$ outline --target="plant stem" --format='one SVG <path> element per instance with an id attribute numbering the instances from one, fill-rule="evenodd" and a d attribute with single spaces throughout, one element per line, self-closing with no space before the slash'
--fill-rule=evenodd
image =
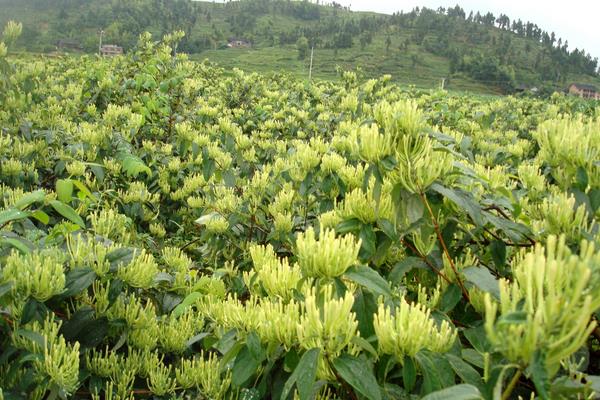
<path id="1" fill-rule="evenodd" d="M 509 384 L 502 395 L 501 400 L 508 400 L 513 391 L 517 384 L 522 374 L 522 372 L 521 368 L 519 368 L 511 380 Z"/>
<path id="2" fill-rule="evenodd" d="M 465 287 L 459 275 L 453 260 L 449 253 L 448 249 L 443 238 L 438 222 L 424 193 L 420 192 L 419 194 L 428 211 L 432 221 L 436 234 L 441 245 L 444 253 L 456 277 L 457 282 L 463 294 L 463 296 L 468 302 L 469 298 L 468 292 Z"/>
<path id="3" fill-rule="evenodd" d="M 452 283 L 448 277 L 447 277 L 437 268 L 423 255 L 413 246 L 408 242 L 402 239 L 400 239 L 401 243 L 412 251 L 424 262 L 438 275 L 448 283 L 450 284 Z"/>

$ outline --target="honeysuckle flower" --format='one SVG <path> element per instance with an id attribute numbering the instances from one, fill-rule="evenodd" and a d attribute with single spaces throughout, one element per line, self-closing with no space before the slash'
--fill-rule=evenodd
<path id="1" fill-rule="evenodd" d="M 152 254 L 148 253 L 143 249 L 139 254 L 137 254 L 129 264 L 120 267 L 117 272 L 117 276 L 130 286 L 138 288 L 148 289 L 154 285 L 154 279 L 159 271 L 158 266 Z"/>
<path id="2" fill-rule="evenodd" d="M 273 224 L 275 232 L 281 234 L 287 234 L 292 232 L 294 226 L 293 215 L 289 213 L 276 213 L 274 215 Z"/>
<path id="3" fill-rule="evenodd" d="M 407 190 L 413 193 L 423 193 L 434 182 L 445 174 L 449 173 L 453 168 L 453 157 L 450 153 L 440 150 L 434 149 L 432 140 L 425 136 L 421 136 L 414 140 L 411 136 L 403 136 L 397 144 L 396 158 L 398 163 L 396 168 L 390 174 L 390 178 L 395 182 L 399 183 Z"/>
<path id="4" fill-rule="evenodd" d="M 321 163 L 320 167 L 322 171 L 328 174 L 337 174 L 340 169 L 346 165 L 347 161 L 345 158 L 337 153 L 328 153 L 323 155 L 321 159 Z"/>
<path id="5" fill-rule="evenodd" d="M 21 35 L 22 31 L 22 23 L 9 20 L 4 28 L 2 36 L 8 43 L 12 43 L 13 42 Z"/>
<path id="6" fill-rule="evenodd" d="M 35 364 L 37 370 L 47 376 L 51 385 L 55 385 L 68 394 L 73 393 L 79 385 L 79 342 L 75 342 L 72 346 L 67 344 L 63 336 L 59 336 L 53 343 L 45 342 L 44 355 L 43 361 L 37 361 Z"/>
<path id="7" fill-rule="evenodd" d="M 354 297 L 349 290 L 342 298 L 335 298 L 333 294 L 333 287 L 329 285 L 324 285 L 320 291 L 313 286 L 305 293 L 304 312 L 297 326 L 298 337 L 300 345 L 306 349 L 318 348 L 322 349 L 321 359 L 318 369 L 318 375 L 322 377 L 331 376 L 331 372 L 325 358 L 335 359 L 344 349 L 352 347 L 352 339 L 358 335 L 358 324 L 355 313 L 351 311 L 354 303 Z"/>
<path id="8" fill-rule="evenodd" d="M 406 100 L 397 102 L 392 105 L 385 101 L 378 104 L 373 109 L 375 119 L 380 127 L 384 130 L 389 139 L 390 145 L 396 147 L 402 140 L 404 136 L 416 137 L 420 135 L 426 127 L 425 122 L 425 118 L 423 114 L 418 108 L 416 102 L 412 100 Z"/>
<path id="9" fill-rule="evenodd" d="M 541 351 L 545 356 L 545 366 L 550 377 L 556 374 L 562 361 L 578 350 L 585 342 L 596 325 L 591 319 L 592 314 L 600 308 L 600 281 L 597 277 L 600 264 L 600 256 L 593 244 L 583 241 L 579 255 L 573 254 L 565 244 L 565 237 L 549 236 L 545 247 L 538 244 L 533 251 L 522 254 L 513 267 L 514 279 L 512 283 L 504 279 L 500 280 L 500 304 L 492 302 L 488 293 L 485 302 L 486 315 L 485 328 L 489 342 L 509 360 L 523 366 L 530 365 L 536 352 Z"/>
<path id="10" fill-rule="evenodd" d="M 457 333 L 445 319 L 438 327 L 435 321 L 431 318 L 429 309 L 421 304 L 411 305 L 403 299 L 393 313 L 384 304 L 380 304 L 373 321 L 375 331 L 379 344 L 379 350 L 384 353 L 394 355 L 399 362 L 403 362 L 405 356 L 414 357 L 420 350 L 424 349 L 441 353 L 448 351 L 456 339 Z"/>
<path id="11" fill-rule="evenodd" d="M 223 399 L 231 383 L 231 373 L 227 372 L 224 377 L 221 371 L 220 362 L 215 353 L 209 353 L 207 356 L 202 350 L 199 355 L 191 359 L 182 359 L 180 366 L 175 369 L 176 379 L 179 386 L 185 389 L 196 387 L 201 388 L 202 392 L 207 398 L 216 399 Z"/>
<path id="12" fill-rule="evenodd" d="M 172 368 L 170 365 L 168 366 L 161 363 L 157 367 L 150 370 L 148 375 L 149 375 L 147 380 L 149 389 L 153 392 L 152 393 L 158 396 L 163 396 L 168 394 L 172 394 L 176 390 L 177 383 L 174 377 L 172 377 Z"/>
<path id="13" fill-rule="evenodd" d="M 205 221 L 205 227 L 208 232 L 215 234 L 222 234 L 226 232 L 229 228 L 229 224 L 227 220 L 222 216 L 217 214 Z"/>
<path id="14" fill-rule="evenodd" d="M 348 234 L 340 238 L 336 238 L 335 231 L 328 229 L 323 230 L 320 234 L 319 240 L 317 239 L 313 228 L 309 227 L 306 232 L 299 234 L 296 241 L 296 253 L 297 259 L 303 274 L 309 277 L 324 278 L 333 278 L 343 275 L 350 267 L 358 262 L 358 253 L 360 249 L 361 241 L 355 239 L 353 235 Z"/>
<path id="15" fill-rule="evenodd" d="M 524 163 L 519 165 L 517 169 L 517 173 L 522 185 L 528 190 L 528 196 L 530 197 L 537 198 L 544 192 L 546 184 L 546 180 L 544 176 L 540 173 L 540 166 L 535 164 L 528 164 Z"/>
<path id="16" fill-rule="evenodd" d="M 374 190 L 374 179 L 368 187 L 366 194 L 361 188 L 357 188 L 347 193 L 343 201 L 337 208 L 338 215 L 343 219 L 349 219 L 356 218 L 366 224 L 374 223 L 379 219 L 385 219 L 392 220 L 394 213 L 391 194 L 388 190 L 381 190 L 379 198 L 377 200 Z"/>
<path id="17" fill-rule="evenodd" d="M 551 119 L 541 123 L 533 135 L 540 148 L 537 158 L 551 167 L 551 173 L 563 190 L 567 190 L 575 181 L 579 168 L 583 169 L 588 177 L 590 187 L 598 187 L 600 183 L 600 167 L 597 162 L 600 158 L 600 146 L 597 142 L 597 133 L 600 128 L 600 119 L 590 120 L 580 116 L 573 118 L 565 117 L 558 119 Z"/>
<path id="18" fill-rule="evenodd" d="M 278 259 L 275 254 L 271 245 L 265 246 L 254 246 L 250 247 L 250 252 L 253 260 L 256 277 L 253 274 L 245 276 L 247 286 L 255 278 L 269 296 L 281 298 L 285 300 L 291 299 L 293 294 L 293 290 L 298 288 L 298 284 L 302 278 L 302 274 L 300 268 L 296 265 L 290 266 L 287 259 Z"/>
<path id="19" fill-rule="evenodd" d="M 570 241 L 577 241 L 581 240 L 582 232 L 590 231 L 596 223 L 594 222 L 589 223 L 587 210 L 585 204 L 575 207 L 575 197 L 566 193 L 558 193 L 544 198 L 541 204 L 533 205 L 529 207 L 534 232 L 542 236 L 565 234 Z"/>
<path id="20" fill-rule="evenodd" d="M 187 348 L 187 342 L 192 337 L 203 327 L 203 321 L 194 314 L 190 312 L 188 312 L 177 318 L 171 317 L 163 319 L 159 325 L 158 339 L 161 347 L 167 352 L 179 354 L 183 353 Z"/>
<path id="21" fill-rule="evenodd" d="M 359 144 L 359 155 L 362 160 L 371 163 L 375 163 L 379 161 L 389 154 L 390 150 L 389 144 L 387 138 L 383 135 L 379 133 L 379 128 L 375 123 L 370 125 L 364 125 L 359 128 L 357 133 L 356 133 Z"/>
<path id="22" fill-rule="evenodd" d="M 339 176 L 347 187 L 347 190 L 350 191 L 357 188 L 361 188 L 363 184 L 367 167 L 363 164 L 358 164 L 355 166 L 347 165 L 342 167 L 338 172 Z"/>
<path id="23" fill-rule="evenodd" d="M 158 223 L 151 223 L 149 226 L 149 230 L 152 235 L 158 238 L 164 238 L 166 234 L 166 232 L 165 228 L 162 224 Z"/>
<path id="24" fill-rule="evenodd" d="M 119 359 L 116 352 L 110 351 L 107 345 L 104 351 L 93 349 L 87 352 L 85 358 L 86 368 L 95 374 L 99 376 L 107 378 L 116 374 L 116 373 L 119 368 Z"/>
<path id="25" fill-rule="evenodd" d="M 41 302 L 43 302 L 56 295 L 62 293 L 65 287 L 66 279 L 63 264 L 64 258 L 58 251 L 44 250 L 22 255 L 16 252 L 12 252 L 7 259 L 2 271 L 1 282 L 14 282 L 14 291 L 17 296 L 24 299 L 30 296 Z"/>

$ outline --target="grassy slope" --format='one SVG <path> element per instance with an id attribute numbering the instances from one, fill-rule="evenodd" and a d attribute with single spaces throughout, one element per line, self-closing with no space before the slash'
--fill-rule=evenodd
<path id="1" fill-rule="evenodd" d="M 390 51 L 386 52 L 385 43 L 386 34 L 382 32 L 374 36 L 372 43 L 362 50 L 357 39 L 351 49 L 339 49 L 336 56 L 334 49 L 318 48 L 314 50 L 313 75 L 316 79 L 337 79 L 336 67 L 340 66 L 345 69 L 360 69 L 367 78 L 390 74 L 393 80 L 403 85 L 413 85 L 420 88 L 434 88 L 440 86 L 442 78 L 448 76 L 449 63 L 447 59 L 428 53 L 418 46 L 411 45 L 407 51 L 400 51 L 397 46 L 409 36 L 410 32 L 399 32 L 393 36 Z M 225 49 L 209 50 L 191 56 L 197 60 L 208 60 L 227 68 L 235 68 L 266 73 L 284 70 L 298 77 L 308 77 L 309 59 L 299 60 L 297 50 L 294 45 L 272 47 L 268 44 L 258 41 L 252 49 Z M 462 90 L 483 93 L 499 93 L 498 89 L 464 77 L 453 78 L 447 88 L 453 90 Z M 258 19 L 257 26 L 268 23 L 275 32 L 302 24 L 314 24 L 315 22 L 300 21 L 280 15 L 267 15 Z M 202 2 L 205 6 L 211 7 L 211 22 L 227 32 L 226 12 L 221 4 Z M 412 67 L 411 53 L 418 53 L 421 63 Z M 356 16 L 362 13 L 338 10 L 338 16 Z M 206 23 L 196 28 L 205 32 L 210 31 L 210 26 Z M 324 18 L 333 11 L 329 8 L 323 8 L 321 14 Z"/>
<path id="2" fill-rule="evenodd" d="M 389 32 L 380 31 L 373 38 L 373 42 L 364 49 L 360 48 L 358 37 L 352 49 L 340 49 L 337 53 L 332 49 L 315 49 L 313 75 L 317 79 L 337 79 L 336 66 L 346 69 L 360 68 L 365 77 L 374 77 L 389 73 L 394 81 L 402 85 L 412 85 L 422 88 L 438 88 L 442 78 L 449 76 L 449 61 L 444 57 L 438 56 L 426 51 L 424 47 L 411 44 L 407 50 L 402 50 L 398 47 L 412 34 L 408 29 L 391 33 L 392 43 L 390 51 L 386 51 L 385 40 Z M 207 59 L 226 68 L 235 68 L 266 73 L 270 72 L 285 71 L 299 77 L 308 77 L 309 60 L 298 60 L 297 51 L 294 45 L 280 46 L 273 47 L 259 37 L 252 49 L 229 49 L 209 50 L 191 56 L 196 60 Z M 6 3 L 1 5 L 0 26 L 10 19 L 22 21 L 26 25 L 30 24 L 40 27 L 46 42 L 56 40 L 51 28 L 53 21 L 57 20 L 58 10 L 52 9 L 41 11 Z M 518 54 L 515 62 L 517 82 L 532 82 L 534 61 L 541 47 L 532 42 L 533 50 L 528 52 L 524 49 L 528 40 L 512 34 L 512 46 Z M 213 23 L 226 37 L 231 35 L 230 27 L 226 20 L 228 13 L 223 4 L 208 2 L 200 2 L 204 8 L 209 7 L 211 15 L 210 23 L 204 16 L 199 17 L 193 33 L 211 33 Z M 465 76 L 458 75 L 452 77 L 445 87 L 450 90 L 467 91 L 495 94 L 500 92 L 493 82 L 480 82 Z M 275 14 L 259 16 L 256 27 L 269 26 L 274 33 L 305 24 L 316 24 L 318 21 L 305 21 Z M 567 82 L 578 82 L 594 84 L 600 87 L 600 78 L 583 75 L 574 75 L 567 78 Z M 337 10 L 338 15 L 347 18 L 356 17 L 362 13 Z M 333 13 L 333 9 L 323 6 L 321 16 L 325 18 Z M 489 33 L 498 37 L 501 32 L 495 28 L 490 28 Z M 413 66 L 412 57 L 415 53 L 420 61 Z M 560 85 L 555 88 L 560 91 L 565 85 Z M 465 42 L 467 33 L 463 31 L 462 35 Z M 483 48 L 488 44 L 482 43 L 479 47 Z M 33 50 L 41 51 L 41 47 Z"/>
<path id="3" fill-rule="evenodd" d="M 337 79 L 336 66 L 352 69 L 360 68 L 367 78 L 384 74 L 390 74 L 394 81 L 403 85 L 412 85 L 423 88 L 438 88 L 443 78 L 449 76 L 449 59 L 428 52 L 422 47 L 411 44 L 407 50 L 400 50 L 398 45 L 405 41 L 412 33 L 408 30 L 393 33 L 390 51 L 386 51 L 385 40 L 388 33 L 380 32 L 373 38 L 373 42 L 363 50 L 356 39 L 353 48 L 338 50 L 337 57 L 333 49 L 315 49 L 313 69 L 313 76 L 322 79 Z M 308 76 L 309 60 L 298 60 L 296 48 L 292 45 L 272 47 L 259 42 L 253 49 L 210 50 L 193 56 L 194 59 L 201 60 L 207 59 L 223 66 L 261 72 L 269 72 L 285 70 L 296 76 Z M 519 61 L 517 65 L 516 75 L 518 81 L 531 82 L 533 74 L 533 66 L 538 50 L 533 42 L 534 51 L 525 51 L 527 40 L 512 34 L 512 45 L 518 53 Z M 464 76 L 456 75 L 446 84 L 446 88 L 452 90 L 496 94 L 502 92 L 491 82 L 480 82 Z M 267 15 L 259 19 L 257 25 L 270 23 L 274 30 L 283 26 L 296 26 L 307 21 L 300 21 L 277 15 Z M 226 31 L 228 25 L 225 20 L 227 16 L 222 4 L 200 2 L 211 7 L 212 22 Z M 600 79 L 585 75 L 572 75 L 567 78 L 568 82 L 588 83 L 600 86 Z M 419 63 L 413 67 L 411 55 L 418 54 Z M 491 34 L 498 37 L 501 30 L 491 27 Z M 333 11 L 328 8 L 323 8 L 322 17 Z M 341 15 L 349 15 L 347 11 L 337 11 Z M 204 25 L 205 30 L 209 30 L 210 26 Z M 353 15 L 362 14 L 354 11 Z M 557 86 L 557 91 L 563 87 Z M 488 46 L 482 43 L 481 47 Z"/>

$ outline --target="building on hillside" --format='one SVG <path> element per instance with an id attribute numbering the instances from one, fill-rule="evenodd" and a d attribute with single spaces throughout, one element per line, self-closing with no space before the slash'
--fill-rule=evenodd
<path id="1" fill-rule="evenodd" d="M 568 88 L 568 94 L 574 95 L 585 98 L 592 99 L 600 99 L 600 94 L 594 86 L 588 84 L 584 84 L 572 83 Z"/>
<path id="2" fill-rule="evenodd" d="M 68 51 L 66 50 L 75 51 L 79 51 L 83 50 L 83 48 L 80 43 L 74 40 L 68 39 L 61 39 L 56 42 L 56 47 L 57 51 Z"/>
<path id="3" fill-rule="evenodd" d="M 113 56 L 122 55 L 123 53 L 123 48 L 119 46 L 110 44 L 106 44 L 108 45 L 102 45 L 100 48 L 100 54 L 103 56 Z"/>
<path id="4" fill-rule="evenodd" d="M 232 48 L 247 48 L 251 47 L 251 42 L 241 38 L 229 38 L 227 47 Z"/>

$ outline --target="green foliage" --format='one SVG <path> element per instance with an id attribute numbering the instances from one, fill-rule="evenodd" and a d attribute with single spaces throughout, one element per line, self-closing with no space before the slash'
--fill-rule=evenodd
<path id="1" fill-rule="evenodd" d="M 35 60 L 14 57 L 2 78 L 11 84 L 0 111 L 0 385 L 6 398 L 164 398 L 257 399 L 414 398 L 485 399 L 535 396 L 553 399 L 587 397 L 599 389 L 597 365 L 590 361 L 600 345 L 593 334 L 600 305 L 598 209 L 599 178 L 598 115 L 596 104 L 555 94 L 551 99 L 484 98 L 400 89 L 385 77 L 364 82 L 354 72 L 341 73 L 341 82 L 300 82 L 286 75 L 262 76 L 196 63 L 173 51 L 184 35 L 175 33 L 156 43 L 146 34 L 127 56 L 111 59 L 88 57 Z M 300 14 L 313 19 L 310 6 Z"/>
<path id="2" fill-rule="evenodd" d="M 262 0 L 219 2 L 180 0 L 175 1 L 141 0 L 120 3 L 83 0 L 58 0 L 51 2 L 36 0 L 0 0 L 0 26 L 12 19 L 24 22 L 21 37 L 10 47 L 36 52 L 73 52 L 98 53 L 99 32 L 104 31 L 102 42 L 120 45 L 127 51 L 134 49 L 139 35 L 146 31 L 163 36 L 177 29 L 187 32 L 175 49 L 226 66 L 266 72 L 284 70 L 305 77 L 307 71 L 306 58 L 311 47 L 316 49 L 313 75 L 317 78 L 334 78 L 337 66 L 360 69 L 366 77 L 373 78 L 390 73 L 397 82 L 431 88 L 438 87 L 444 77 L 446 88 L 491 93 L 505 93 L 520 89 L 537 87 L 538 93 L 549 94 L 556 90 L 564 90 L 572 82 L 600 85 L 597 60 L 584 50 L 569 49 L 565 40 L 531 22 L 485 13 L 468 16 L 461 7 L 431 9 L 422 7 L 406 12 L 389 15 L 366 12 L 352 12 L 338 4 L 320 5 L 307 1 Z M 228 43 L 233 38 L 251 42 L 251 48 L 229 48 Z"/>

